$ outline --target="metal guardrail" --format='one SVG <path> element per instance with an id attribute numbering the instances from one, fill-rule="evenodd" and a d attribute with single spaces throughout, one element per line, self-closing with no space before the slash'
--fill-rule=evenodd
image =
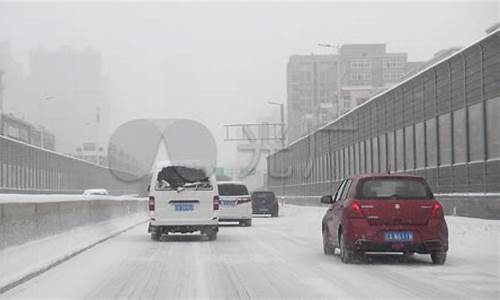
<path id="1" fill-rule="evenodd" d="M 4 136 L 0 136 L 0 192 L 33 193 L 81 193 L 84 189 L 93 188 L 105 188 L 115 194 L 138 193 L 146 189 L 146 184 L 142 182 L 129 183 L 121 181 L 114 176 L 108 168 L 58 153 L 27 144 Z"/>

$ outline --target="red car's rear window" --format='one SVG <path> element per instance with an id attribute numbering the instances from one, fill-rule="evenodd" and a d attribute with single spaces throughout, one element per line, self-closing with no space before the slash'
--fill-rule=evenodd
<path id="1" fill-rule="evenodd" d="M 402 199 L 432 199 L 433 197 L 429 187 L 425 181 L 417 178 L 399 177 L 382 177 L 378 178 L 374 178 L 362 179 L 358 185 L 357 190 L 357 199 L 389 199 L 393 198 Z"/>

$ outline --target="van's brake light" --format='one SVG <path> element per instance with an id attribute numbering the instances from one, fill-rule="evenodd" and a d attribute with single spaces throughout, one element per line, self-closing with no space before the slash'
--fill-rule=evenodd
<path id="1" fill-rule="evenodd" d="M 155 198 L 153 196 L 149 196 L 148 204 L 149 208 L 149 211 L 154 211 L 155 209 Z"/>
<path id="2" fill-rule="evenodd" d="M 213 198 L 213 210 L 219 210 L 220 200 L 220 199 L 218 195 L 214 195 Z"/>
<path id="3" fill-rule="evenodd" d="M 241 204 L 251 202 L 251 198 L 249 197 L 241 197 L 237 199 L 237 204 Z"/>

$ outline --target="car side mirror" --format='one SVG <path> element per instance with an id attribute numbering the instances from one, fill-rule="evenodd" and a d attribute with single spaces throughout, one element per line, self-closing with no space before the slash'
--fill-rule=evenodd
<path id="1" fill-rule="evenodd" d="M 331 195 L 324 195 L 326 196 L 322 196 L 320 200 L 321 202 L 322 203 L 327 204 L 331 204 L 333 203 L 333 199 Z"/>

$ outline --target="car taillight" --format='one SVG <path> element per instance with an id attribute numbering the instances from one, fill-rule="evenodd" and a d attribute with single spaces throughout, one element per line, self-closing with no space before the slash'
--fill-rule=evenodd
<path id="1" fill-rule="evenodd" d="M 149 211 L 154 211 L 155 209 L 155 199 L 152 195 L 151 197 L 150 195 L 148 203 L 149 209 Z"/>
<path id="2" fill-rule="evenodd" d="M 361 206 L 358 201 L 353 201 L 350 208 L 350 215 L 349 213 L 350 218 L 364 218 L 364 215 L 362 211 Z"/>
<path id="3" fill-rule="evenodd" d="M 435 201 L 432 207 L 431 218 L 435 218 L 435 219 L 439 218 L 439 219 L 444 217 L 443 209 L 442 205 L 439 202 Z"/>
<path id="4" fill-rule="evenodd" d="M 241 197 L 237 199 L 237 204 L 241 204 L 251 202 L 251 198 L 249 197 Z"/>
<path id="5" fill-rule="evenodd" d="M 213 210 L 219 210 L 220 200 L 218 195 L 214 195 L 213 200 Z"/>

